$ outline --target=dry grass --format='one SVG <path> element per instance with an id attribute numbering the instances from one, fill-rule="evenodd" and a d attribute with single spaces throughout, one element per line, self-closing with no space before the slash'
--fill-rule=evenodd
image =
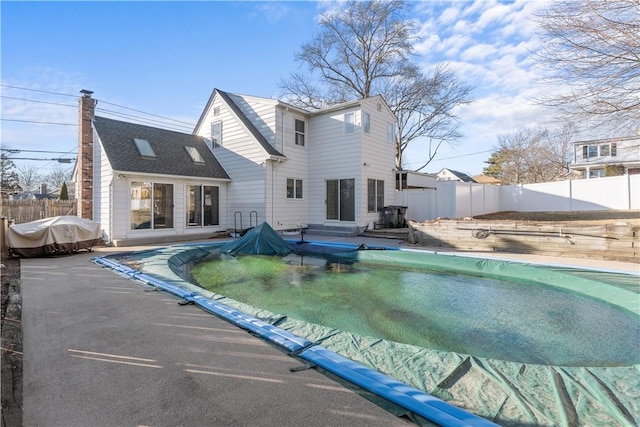
<path id="1" fill-rule="evenodd" d="M 602 211 L 560 212 L 518 212 L 512 211 L 495 213 L 484 215 L 475 216 L 474 219 L 497 221 L 519 221 L 531 223 L 546 222 L 555 222 L 570 223 L 573 225 L 598 225 L 602 224 L 623 222 L 629 224 L 640 225 L 640 210 L 604 210 Z"/>

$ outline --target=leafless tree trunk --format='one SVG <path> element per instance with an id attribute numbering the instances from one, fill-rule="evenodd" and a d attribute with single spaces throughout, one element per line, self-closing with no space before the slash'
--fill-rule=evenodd
<path id="1" fill-rule="evenodd" d="M 542 103 L 557 107 L 574 120 L 594 120 L 598 123 L 605 123 L 635 129 L 639 126 L 640 106 L 640 0 L 556 0 L 538 14 L 543 48 L 536 56 L 547 71 L 545 82 L 559 85 L 560 93 L 539 99 Z"/>

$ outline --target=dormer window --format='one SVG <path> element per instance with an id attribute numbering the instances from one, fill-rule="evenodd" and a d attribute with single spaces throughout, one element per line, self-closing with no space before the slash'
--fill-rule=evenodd
<path id="1" fill-rule="evenodd" d="M 142 157 L 151 158 L 156 158 L 156 155 L 150 144 L 147 140 L 134 138 L 134 142 L 139 153 Z"/>
<path id="2" fill-rule="evenodd" d="M 196 147 L 186 146 L 184 147 L 192 159 L 194 163 L 199 164 L 204 164 L 205 162 Z"/>

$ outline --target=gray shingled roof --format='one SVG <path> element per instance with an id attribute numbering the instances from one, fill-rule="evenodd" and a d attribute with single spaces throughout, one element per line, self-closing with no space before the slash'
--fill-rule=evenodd
<path id="1" fill-rule="evenodd" d="M 476 182 L 471 177 L 464 173 L 450 169 L 446 169 L 462 181 L 465 182 Z"/>
<path id="2" fill-rule="evenodd" d="M 163 129 L 95 116 L 94 125 L 111 166 L 115 171 L 171 175 L 190 177 L 229 179 L 228 175 L 221 165 L 206 145 L 202 137 Z M 156 154 L 156 158 L 152 159 L 141 156 L 134 143 L 134 138 L 147 140 Z M 204 164 L 196 164 L 188 154 L 186 146 L 196 147 L 198 151 L 204 160 Z"/>

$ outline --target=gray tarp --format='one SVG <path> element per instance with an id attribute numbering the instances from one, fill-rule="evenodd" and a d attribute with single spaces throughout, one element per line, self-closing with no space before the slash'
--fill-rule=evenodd
<path id="1" fill-rule="evenodd" d="M 54 255 L 60 253 L 73 253 L 83 249 L 89 249 L 101 243 L 101 233 L 100 224 L 74 216 L 58 216 L 9 227 L 6 237 L 7 246 L 13 254 L 25 257 L 34 257 L 44 255 Z"/>

